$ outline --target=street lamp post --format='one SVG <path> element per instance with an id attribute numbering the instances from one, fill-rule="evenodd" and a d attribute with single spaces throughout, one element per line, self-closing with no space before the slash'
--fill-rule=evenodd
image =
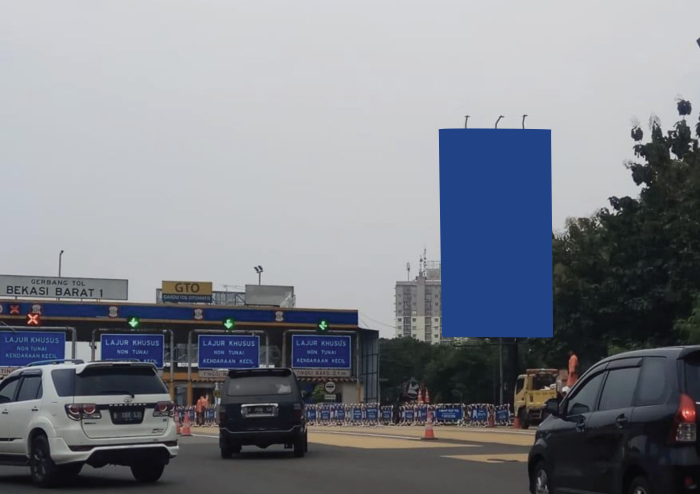
<path id="1" fill-rule="evenodd" d="M 259 285 L 261 285 L 261 276 L 263 272 L 263 267 L 259 265 L 254 267 L 255 270 L 258 275 Z"/>
<path id="2" fill-rule="evenodd" d="M 62 269 L 62 255 L 64 254 L 64 250 L 61 250 L 59 254 L 59 262 L 58 271 L 58 275 L 59 279 L 61 277 Z"/>

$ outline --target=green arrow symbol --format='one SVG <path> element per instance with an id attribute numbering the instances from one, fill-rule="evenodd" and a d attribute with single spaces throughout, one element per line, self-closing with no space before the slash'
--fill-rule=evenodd
<path id="1" fill-rule="evenodd" d="M 223 324 L 224 324 L 224 326 L 227 330 L 231 330 L 235 325 L 235 322 L 231 319 L 226 319 Z"/>
<path id="2" fill-rule="evenodd" d="M 318 326 L 320 330 L 324 331 L 328 329 L 328 323 L 325 321 L 321 321 Z"/>

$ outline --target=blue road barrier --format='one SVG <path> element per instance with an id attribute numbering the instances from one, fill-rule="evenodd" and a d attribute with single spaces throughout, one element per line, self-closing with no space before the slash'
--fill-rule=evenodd
<path id="1" fill-rule="evenodd" d="M 314 405 L 306 405 L 306 418 L 309 425 L 316 426 L 361 427 L 393 426 L 425 426 L 429 415 L 431 414 L 434 426 L 489 427 L 512 427 L 514 418 L 509 405 L 495 405 L 486 403 L 468 404 L 459 403 L 419 404 L 404 405 L 397 408 L 391 405 L 383 407 L 376 403 L 356 404 L 322 403 Z M 194 428 L 196 425 L 196 414 L 195 407 L 177 407 L 176 412 L 180 424 L 184 423 L 186 414 Z M 216 407 L 209 407 L 204 412 L 205 426 L 212 427 L 218 426 L 218 411 Z"/>

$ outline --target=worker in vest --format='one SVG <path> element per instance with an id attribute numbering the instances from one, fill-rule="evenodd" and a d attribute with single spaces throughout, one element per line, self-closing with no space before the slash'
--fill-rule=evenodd
<path id="1" fill-rule="evenodd" d="M 197 425 L 204 426 L 205 420 L 205 412 L 208 407 L 208 400 L 206 395 L 202 395 L 198 400 L 196 405 L 197 421 Z"/>
<path id="2" fill-rule="evenodd" d="M 578 379 L 579 375 L 579 364 L 578 357 L 572 349 L 569 353 L 568 373 L 567 386 L 570 388 L 574 386 Z"/>

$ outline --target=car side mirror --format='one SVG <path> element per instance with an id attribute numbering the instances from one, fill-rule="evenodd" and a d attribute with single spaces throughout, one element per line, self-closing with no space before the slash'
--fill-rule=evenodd
<path id="1" fill-rule="evenodd" d="M 544 412 L 550 415 L 559 416 L 559 412 L 561 403 L 561 398 L 552 398 L 545 403 Z"/>

